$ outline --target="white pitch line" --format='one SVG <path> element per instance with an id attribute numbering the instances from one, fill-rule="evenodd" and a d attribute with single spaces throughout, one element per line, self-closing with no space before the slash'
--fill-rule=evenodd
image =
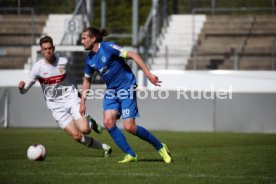
<path id="1" fill-rule="evenodd" d="M 177 177 L 196 178 L 211 178 L 230 179 L 247 179 L 251 178 L 252 179 L 260 179 L 267 180 L 276 179 L 276 177 L 262 176 L 222 176 L 216 175 L 196 174 L 189 174 L 185 173 L 173 174 L 166 174 L 146 173 L 140 173 L 136 172 L 138 173 L 110 173 L 107 175 L 116 176 L 134 176 L 153 177 Z M 36 173 L 22 172 L 18 172 L 16 173 L 12 173 L 13 175 L 51 175 L 55 174 L 69 176 L 94 176 L 105 175 L 108 173 L 100 172 L 82 172 L 84 173 L 62 172 L 56 173 L 50 172 Z M 7 175 L 11 174 L 11 173 L 5 172 L 0 173 L 0 175 Z"/>

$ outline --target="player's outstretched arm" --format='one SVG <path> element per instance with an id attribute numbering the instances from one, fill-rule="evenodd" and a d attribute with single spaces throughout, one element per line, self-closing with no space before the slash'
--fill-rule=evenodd
<path id="1" fill-rule="evenodd" d="M 90 88 L 91 83 L 91 79 L 86 77 L 84 77 L 83 80 L 82 89 L 81 98 L 80 109 L 79 111 L 81 115 L 85 115 L 86 107 L 85 102 L 88 91 Z"/>
<path id="2" fill-rule="evenodd" d="M 22 95 L 23 94 L 26 92 L 24 88 L 25 86 L 25 82 L 24 81 L 20 81 L 18 85 L 19 91 Z"/>
<path id="3" fill-rule="evenodd" d="M 20 81 L 18 85 L 19 91 L 21 94 L 25 94 L 35 83 L 36 82 L 36 78 L 32 77 L 29 77 L 26 81 L 26 82 L 24 81 Z"/>
<path id="4" fill-rule="evenodd" d="M 147 66 L 139 55 L 133 52 L 129 51 L 127 53 L 127 57 L 133 59 L 135 62 L 142 70 L 150 81 L 150 82 L 156 86 L 161 86 L 160 84 L 161 82 L 158 77 L 152 74 L 149 70 Z"/>
<path id="5" fill-rule="evenodd" d="M 35 83 L 37 79 L 39 68 L 40 65 L 37 62 L 33 67 L 30 73 L 29 72 L 28 78 L 24 81 L 20 81 L 18 85 L 19 91 L 22 94 L 26 93 Z"/>

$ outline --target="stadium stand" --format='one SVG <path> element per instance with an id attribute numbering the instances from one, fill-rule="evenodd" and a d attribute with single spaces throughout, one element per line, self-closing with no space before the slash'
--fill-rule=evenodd
<path id="1" fill-rule="evenodd" d="M 187 63 L 190 56 L 192 50 L 193 40 L 193 28 L 192 30 L 193 22 L 193 15 L 171 15 L 169 19 L 169 25 L 167 28 L 163 28 L 163 32 L 160 36 L 158 46 L 158 50 L 154 59 L 154 61 L 151 66 L 152 69 L 184 69 Z M 197 39 L 197 36 L 202 28 L 206 17 L 205 15 L 195 15 L 194 18 L 194 25 L 195 39 Z"/>
<path id="2" fill-rule="evenodd" d="M 197 69 L 203 70 L 206 69 L 230 69 L 253 70 L 272 70 L 272 57 L 273 41 L 276 36 L 276 19 L 274 16 L 264 15 L 251 16 L 215 15 L 216 16 L 208 15 L 206 21 L 197 41 L 194 58 L 196 61 Z M 191 58 L 186 68 L 189 69 L 193 69 L 193 58 Z"/>
<path id="3" fill-rule="evenodd" d="M 70 26 L 68 26 L 68 22 L 72 19 L 73 15 L 71 14 L 49 14 L 48 18 L 44 27 L 43 26 L 42 35 L 50 35 L 53 39 L 54 44 L 57 45 L 61 45 L 65 44 L 70 45 L 76 45 L 78 40 L 79 40 L 80 34 L 83 29 L 82 21 L 80 16 L 78 15 L 74 17 L 74 21 L 72 21 L 73 25 L 71 27 L 76 30 L 74 30 L 74 34 L 72 40 L 71 40 L 68 35 L 66 39 L 65 36 L 66 34 L 70 34 Z"/>
<path id="4" fill-rule="evenodd" d="M 23 69 L 24 65 L 27 61 L 27 59 L 31 54 L 31 45 L 35 44 L 37 38 L 41 36 L 42 29 L 48 17 L 43 15 L 38 15 L 34 17 L 27 15 L 0 15 L 0 25 L 1 23 L 0 32 L 0 69 Z"/>

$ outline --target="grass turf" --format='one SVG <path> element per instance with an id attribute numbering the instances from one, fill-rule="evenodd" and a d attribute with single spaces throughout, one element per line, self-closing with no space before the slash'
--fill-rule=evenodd
<path id="1" fill-rule="evenodd" d="M 93 131 L 92 136 L 101 141 L 110 144 L 113 148 L 113 157 L 104 159 L 101 151 L 88 148 L 75 142 L 60 129 L 15 129 L 0 129 L 0 184 L 13 183 L 27 184 L 34 183 L 64 183 L 68 184 L 73 183 L 153 183 L 211 183 L 235 183 L 239 184 L 244 183 L 276 183 L 276 134 L 251 134 L 229 133 L 197 133 L 153 131 L 156 136 L 167 144 L 175 161 L 170 164 L 163 163 L 157 152 L 148 144 L 135 137 L 125 133 L 129 142 L 138 155 L 139 161 L 136 163 L 120 164 L 116 163 L 123 158 L 123 154 L 119 148 L 115 145 L 105 130 L 102 135 L 96 135 Z M 47 157 L 45 161 L 31 161 L 26 158 L 26 153 L 28 146 L 37 143 L 43 144 L 46 147 Z"/>

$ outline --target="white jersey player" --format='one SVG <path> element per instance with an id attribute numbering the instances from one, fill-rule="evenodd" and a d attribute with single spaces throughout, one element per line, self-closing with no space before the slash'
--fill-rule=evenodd
<path id="1" fill-rule="evenodd" d="M 106 144 L 103 144 L 88 136 L 84 134 L 90 133 L 92 127 L 97 133 L 101 133 L 101 129 L 97 124 L 90 116 L 86 117 L 81 115 L 79 111 L 80 107 L 80 99 L 78 96 L 78 91 L 76 85 L 70 80 L 69 76 L 66 72 L 66 67 L 68 63 L 68 59 L 61 57 L 56 57 L 54 53 L 55 48 L 51 37 L 47 36 L 41 38 L 39 43 L 41 48 L 41 53 L 44 58 L 36 62 L 32 69 L 26 82 L 20 81 L 18 86 L 21 94 L 23 94 L 27 92 L 37 80 L 40 82 L 43 91 L 47 106 L 50 111 L 60 127 L 74 139 L 79 142 L 89 147 L 104 150 L 105 156 L 110 156 L 112 151 L 111 147 Z"/>
<path id="2" fill-rule="evenodd" d="M 51 64 L 42 59 L 35 63 L 31 71 L 23 89 L 20 91 L 23 93 L 27 92 L 37 80 L 40 82 L 44 95 L 48 108 L 51 109 L 57 105 L 61 102 L 69 101 L 68 100 L 69 97 L 77 97 L 78 90 L 73 83 L 66 74 L 66 68 L 68 61 L 66 58 L 60 57 L 53 57 L 54 60 Z M 66 126 L 67 122 L 61 122 L 60 126 L 63 128 Z"/>

